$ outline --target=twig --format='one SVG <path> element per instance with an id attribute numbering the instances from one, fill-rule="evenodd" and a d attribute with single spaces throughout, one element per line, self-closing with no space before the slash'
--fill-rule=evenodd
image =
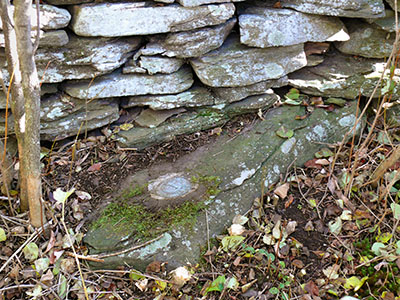
<path id="1" fill-rule="evenodd" d="M 103 269 L 101 270 L 90 270 L 90 272 L 95 273 L 113 273 L 124 274 L 131 273 L 131 270 L 107 270 Z M 154 276 L 148 275 L 135 270 L 138 274 L 147 278 L 159 281 L 170 283 L 170 281 Z M 218 275 L 222 275 L 223 274 L 217 273 Z"/>
<path id="2" fill-rule="evenodd" d="M 97 262 L 104 262 L 104 260 L 103 259 L 95 258 L 90 256 L 86 256 L 78 254 L 76 254 L 72 252 L 65 252 L 66 255 L 76 258 L 84 260 L 87 260 Z"/>
<path id="3" fill-rule="evenodd" d="M 3 292 L 8 290 L 24 288 L 32 288 L 36 286 L 32 284 L 21 284 L 19 285 L 11 286 L 2 288 L 1 287 L 0 292 Z"/>
<path id="4" fill-rule="evenodd" d="M 25 246 L 35 238 L 37 237 L 37 235 L 42 233 L 43 229 L 43 227 L 41 228 L 39 228 L 33 232 L 29 238 L 15 251 L 3 265 L 0 269 L 0 274 L 10 262 L 22 251 Z"/>

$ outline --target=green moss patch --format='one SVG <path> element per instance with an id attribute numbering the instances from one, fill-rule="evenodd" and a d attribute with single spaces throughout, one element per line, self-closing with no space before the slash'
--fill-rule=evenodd
<path id="1" fill-rule="evenodd" d="M 150 211 L 143 206 L 138 204 L 129 205 L 129 204 L 119 202 L 115 202 L 108 205 L 104 210 L 99 218 L 92 225 L 91 230 L 93 230 L 104 227 L 112 227 L 115 232 L 121 233 L 126 232 L 135 237 L 136 240 L 148 240 L 157 236 L 171 229 L 175 226 L 193 227 L 200 211 L 205 208 L 205 204 L 202 202 L 195 203 L 191 202 L 187 202 L 175 208 L 168 208 L 161 211 L 155 212 Z"/>

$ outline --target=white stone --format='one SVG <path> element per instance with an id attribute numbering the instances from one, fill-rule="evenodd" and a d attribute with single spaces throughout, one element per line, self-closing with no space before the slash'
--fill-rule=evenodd
<path id="1" fill-rule="evenodd" d="M 339 16 L 343 17 L 360 18 L 378 18 L 384 16 L 384 5 L 382 0 L 281 0 L 280 3 L 282 7 L 295 9 L 295 10 L 307 13 L 321 15 Z"/>
<path id="2" fill-rule="evenodd" d="M 147 105 L 151 108 L 155 110 L 167 109 L 171 109 L 179 107 L 193 107 L 200 106 L 213 105 L 215 100 L 211 93 L 207 89 L 203 87 L 193 87 L 188 90 L 181 93 L 170 95 L 149 95 L 141 96 L 129 97 L 125 103 L 122 103 L 122 107 L 130 107 Z"/>
<path id="3" fill-rule="evenodd" d="M 163 74 L 152 75 L 138 74 L 122 74 L 117 72 L 101 77 L 96 78 L 89 86 L 89 82 L 85 82 L 83 81 L 75 83 L 69 82 L 64 85 L 64 90 L 71 96 L 82 99 L 89 99 L 115 97 L 139 95 L 153 94 L 171 94 L 181 92 L 191 87 L 193 83 L 193 78 L 192 73 L 189 67 L 183 67 L 177 72 L 165 75 Z"/>
<path id="4" fill-rule="evenodd" d="M 212 26 L 194 30 L 175 33 L 170 33 L 166 35 L 158 36 L 151 38 L 149 43 L 134 56 L 145 55 L 155 55 L 160 54 L 164 56 L 184 58 L 195 57 L 201 56 L 210 51 L 219 48 L 223 43 L 236 23 L 236 18 L 231 18 L 226 22 L 216 26 Z"/>
<path id="5" fill-rule="evenodd" d="M 148 2 L 137 2 L 135 3 L 115 3 L 93 4 L 77 5 L 72 7 L 72 15 L 71 28 L 77 35 L 86 36 L 103 36 L 110 37 L 119 36 L 142 35 L 171 32 L 185 31 L 207 26 L 220 24 L 232 17 L 235 11 L 235 7 L 232 3 L 228 3 L 188 8 L 176 5 L 156 6 L 152 3 Z"/>
<path id="6" fill-rule="evenodd" d="M 213 3 L 221 3 L 232 2 L 236 2 L 245 1 L 243 0 L 177 0 L 177 2 L 183 6 L 188 7 L 200 6 L 201 5 Z"/>
<path id="7" fill-rule="evenodd" d="M 239 16 L 240 36 L 241 43 L 254 47 L 261 47 L 263 48 L 275 46 L 286 46 L 309 42 L 340 41 L 347 41 L 349 37 L 343 24 L 339 18 L 306 14 L 288 9 L 279 9 L 269 8 L 251 7 Z"/>
<path id="8" fill-rule="evenodd" d="M 302 44 L 285 47 L 278 47 L 262 49 L 258 48 L 251 48 L 241 44 L 236 36 L 230 36 L 219 49 L 210 52 L 199 58 L 190 60 L 191 65 L 199 78 L 204 84 L 214 87 L 230 87 L 247 86 L 255 83 L 272 79 L 278 79 L 289 73 L 306 66 L 307 62 Z"/>
<path id="9" fill-rule="evenodd" d="M 41 4 L 40 7 L 40 13 L 39 17 L 40 23 L 40 29 L 47 30 L 51 30 L 63 28 L 67 27 L 71 19 L 71 16 L 68 10 L 45 4 Z M 33 5 L 32 10 L 31 25 L 34 30 L 37 26 L 37 20 L 36 7 L 37 6 Z M 3 29 L 3 24 L 0 18 L 0 29 Z M 11 11 L 13 14 L 14 6 L 12 6 Z"/>

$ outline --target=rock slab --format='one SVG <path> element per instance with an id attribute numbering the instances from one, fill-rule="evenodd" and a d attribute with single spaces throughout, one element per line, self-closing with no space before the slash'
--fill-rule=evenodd
<path id="1" fill-rule="evenodd" d="M 244 45 L 240 44 L 238 36 L 230 36 L 220 48 L 208 53 L 201 57 L 190 60 L 192 66 L 199 79 L 206 85 L 213 87 L 230 87 L 247 86 L 255 83 L 272 79 L 278 79 L 289 73 L 308 65 L 302 44 L 285 47 L 260 49 L 261 48 L 250 48 Z"/>
<path id="2" fill-rule="evenodd" d="M 231 18 L 235 11 L 235 7 L 232 3 L 228 3 L 195 7 L 184 7 L 176 5 L 157 6 L 150 2 L 138 2 L 134 3 L 121 3 L 89 4 L 77 5 L 72 7 L 72 15 L 71 28 L 77 35 L 86 36 L 102 36 L 109 37 L 139 35 L 145 35 L 161 33 L 184 31 L 190 30 L 202 27 L 220 24 Z"/>
<path id="3" fill-rule="evenodd" d="M 117 71 L 111 74 L 95 79 L 89 86 L 89 82 L 81 81 L 75 83 L 69 82 L 63 85 L 65 92 L 73 97 L 81 99 L 90 99 L 115 97 L 153 94 L 169 94 L 182 92 L 190 88 L 193 83 L 193 77 L 192 72 L 188 66 L 182 68 L 177 72 L 170 74 L 158 74 L 154 75 L 140 74 L 122 74 Z"/>
<path id="4" fill-rule="evenodd" d="M 377 59 L 369 59 L 358 57 L 358 58 L 337 53 L 331 53 L 320 65 L 313 67 L 308 67 L 293 73 L 289 75 L 289 83 L 303 92 L 315 96 L 334 97 L 352 99 L 357 99 L 360 94 L 366 97 L 370 97 L 379 79 L 382 75 L 385 63 Z M 400 99 L 400 90 L 397 85 L 400 81 L 400 75 L 397 70 L 391 79 L 396 83 L 391 96 L 393 100 Z M 384 95 L 385 91 L 384 87 L 388 84 L 389 74 L 387 73 L 382 84 L 382 89 L 377 89 L 374 95 L 377 98 Z"/>
<path id="5" fill-rule="evenodd" d="M 40 13 L 39 17 L 40 23 L 40 29 L 47 30 L 53 30 L 67 27 L 71 19 L 71 16 L 68 10 L 54 6 L 50 5 L 42 4 L 40 7 Z M 32 10 L 31 27 L 37 29 L 37 24 L 36 5 L 33 5 Z M 0 29 L 3 29 L 3 25 L 0 19 Z M 14 10 L 14 6 L 12 6 L 11 9 L 12 15 Z"/>
<path id="6" fill-rule="evenodd" d="M 319 15 L 325 15 L 355 18 L 376 18 L 383 17 L 385 8 L 382 0 L 281 0 L 280 3 L 282 7 L 295 9 L 295 10 L 307 13 Z"/>
<path id="7" fill-rule="evenodd" d="M 154 55 L 159 54 L 170 57 L 187 58 L 201 56 L 210 51 L 219 48 L 223 43 L 236 23 L 236 18 L 232 18 L 225 23 L 216 26 L 212 26 L 195 30 L 175 33 L 170 33 L 166 35 L 153 37 L 147 45 L 139 51 L 138 55 L 142 54 L 145 55 Z"/>
<path id="8" fill-rule="evenodd" d="M 317 108 L 307 119 L 295 120 L 295 116 L 305 114 L 304 108 L 283 106 L 269 111 L 265 116 L 265 121 L 258 121 L 251 130 L 243 133 L 234 139 L 222 135 L 215 144 L 203 147 L 171 164 L 153 166 L 132 176 L 122 185 L 131 188 L 170 177 L 176 180 L 167 188 L 171 192 L 183 191 L 182 182 L 191 183 L 186 179 L 195 176 L 216 176 L 220 181 L 218 188 L 222 191 L 214 197 L 208 198 L 205 193 L 196 195 L 197 201 L 203 201 L 207 205 L 208 219 L 203 213 L 199 213 L 193 226 L 176 226 L 160 235 L 156 240 L 142 248 L 116 256 L 106 258 L 104 263 L 95 263 L 94 266 L 100 268 L 115 268 L 127 264 L 142 271 L 152 261 L 168 261 L 168 268 L 172 269 L 184 265 L 188 262 L 194 264 L 198 261 L 201 249 L 207 242 L 207 233 L 214 237 L 222 232 L 231 222 L 236 215 L 245 213 L 252 205 L 254 200 L 260 194 L 261 169 L 267 169 L 265 181 L 267 187 L 278 179 L 294 161 L 300 165 L 312 158 L 314 153 L 321 149 L 321 143 L 334 143 L 342 140 L 344 134 L 353 127 L 356 117 L 356 102 L 343 108 L 330 112 Z M 134 225 L 127 221 L 123 225 L 107 224 L 89 230 L 84 240 L 89 247 L 92 254 L 99 253 L 103 254 L 132 247 L 135 243 Z M 275 133 L 283 124 L 289 129 L 294 129 L 294 136 L 289 139 L 279 138 Z M 154 197 L 146 187 L 140 199 L 148 199 Z M 194 187 L 186 186 L 185 192 Z M 176 175 L 181 173 L 179 183 Z"/>
<path id="9" fill-rule="evenodd" d="M 346 24 L 350 34 L 350 40 L 343 42 L 339 42 L 335 43 L 336 48 L 340 51 L 347 54 L 356 55 L 371 58 L 385 58 L 389 57 L 392 51 L 395 40 L 395 33 L 389 33 L 368 23 L 351 21 Z"/>
<path id="10" fill-rule="evenodd" d="M 288 9 L 280 9 L 268 8 L 252 7 L 247 9 L 239 16 L 240 36 L 240 42 L 252 47 L 259 47 L 264 48 L 278 46 L 287 46 L 299 44 L 307 42 L 342 41 L 347 41 L 349 37 L 343 24 L 339 18 L 306 14 Z"/>

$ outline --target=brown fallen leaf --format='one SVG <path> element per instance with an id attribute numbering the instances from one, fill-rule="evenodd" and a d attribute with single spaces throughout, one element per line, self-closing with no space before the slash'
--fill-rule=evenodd
<path id="1" fill-rule="evenodd" d="M 324 105 L 324 103 L 322 97 L 311 97 L 311 105 Z"/>
<path id="2" fill-rule="evenodd" d="M 307 283 L 304 288 L 306 291 L 312 295 L 317 296 L 319 295 L 319 289 L 317 285 L 311 280 L 312 281 L 307 282 Z"/>
<path id="3" fill-rule="evenodd" d="M 241 257 L 237 256 L 239 257 L 236 257 L 233 263 L 233 265 L 237 267 L 240 263 L 241 261 Z"/>
<path id="4" fill-rule="evenodd" d="M 317 164 L 322 165 L 328 165 L 331 163 L 326 159 L 318 159 L 314 162 Z"/>
<path id="5" fill-rule="evenodd" d="M 305 167 L 310 168 L 322 169 L 322 166 L 321 165 L 316 163 L 317 159 L 315 158 L 316 159 L 312 159 L 308 161 L 304 164 Z"/>
<path id="6" fill-rule="evenodd" d="M 147 272 L 145 273 L 156 273 L 160 272 L 161 268 L 161 262 L 157 261 L 153 261 L 155 262 L 152 262 L 147 266 L 145 271 Z"/>
<path id="7" fill-rule="evenodd" d="M 294 199 L 293 195 L 289 195 L 288 198 L 288 199 L 285 203 L 285 209 L 289 208 L 292 203 L 293 203 Z"/>
<path id="8" fill-rule="evenodd" d="M 292 265 L 297 268 L 300 269 L 304 268 L 304 264 L 301 260 L 297 259 L 296 259 L 292 261 Z"/>
<path id="9" fill-rule="evenodd" d="M 286 198 L 288 190 L 289 190 L 289 183 L 284 183 L 286 184 L 283 184 L 277 187 L 274 191 L 274 193 L 280 197 L 282 199 Z"/>
<path id="10" fill-rule="evenodd" d="M 99 171 L 101 168 L 102 164 L 100 163 L 96 163 L 94 164 L 88 168 L 88 171 L 91 172 Z"/>

